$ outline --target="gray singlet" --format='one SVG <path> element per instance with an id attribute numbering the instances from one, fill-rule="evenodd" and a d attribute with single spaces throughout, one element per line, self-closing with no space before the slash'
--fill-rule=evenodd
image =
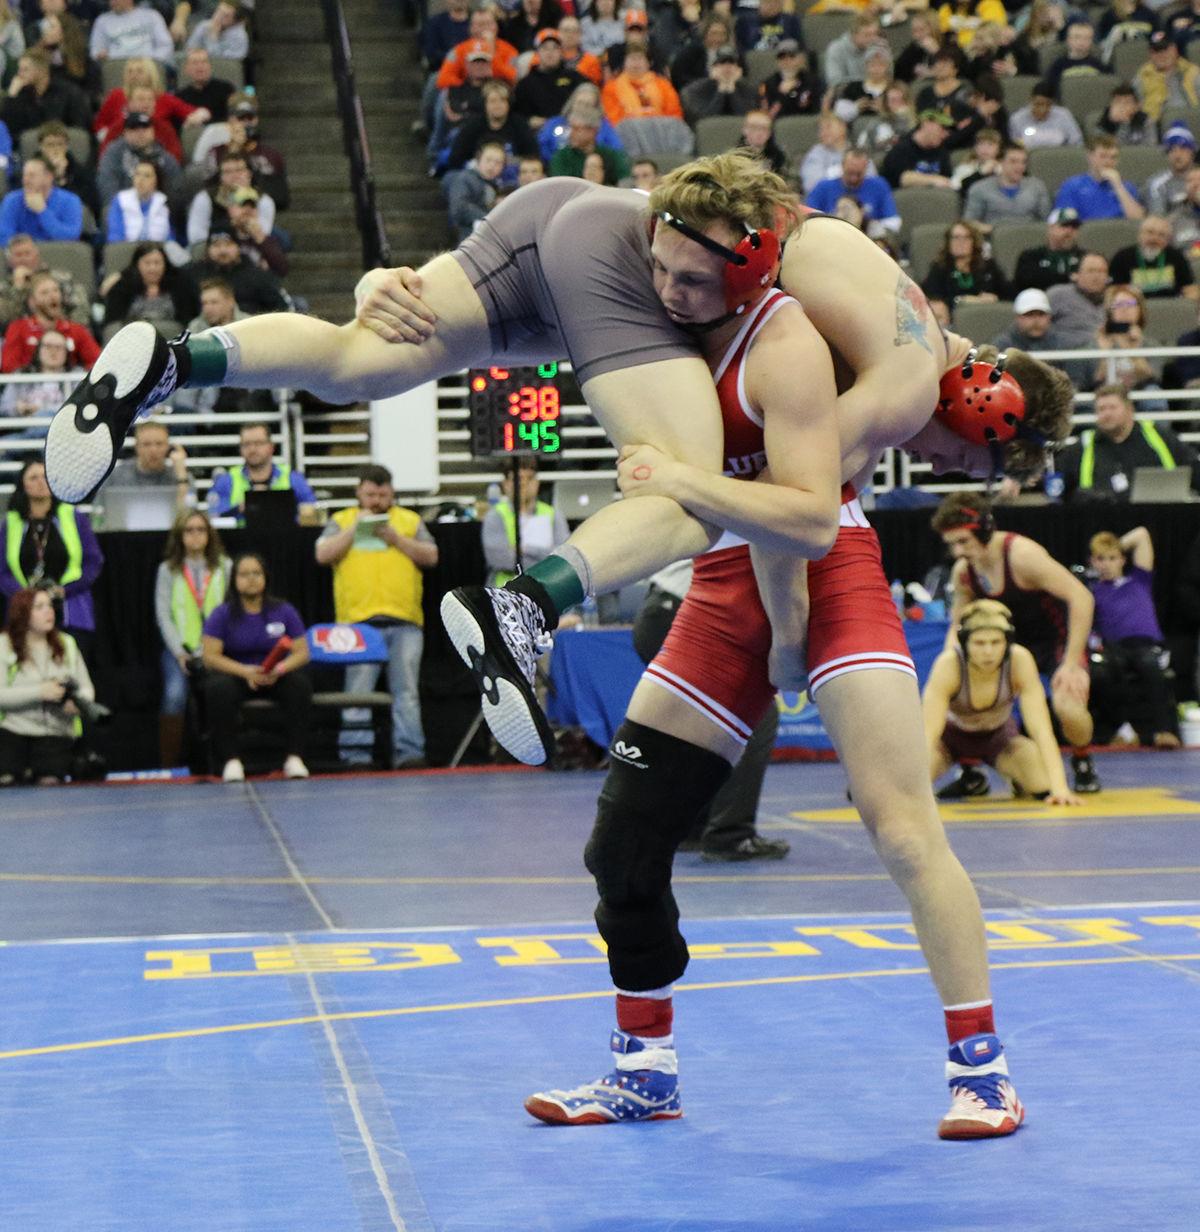
<path id="1" fill-rule="evenodd" d="M 504 200 L 454 252 L 485 305 L 496 359 L 535 361 L 569 358 L 580 383 L 607 372 L 666 359 L 698 356 L 700 347 L 670 320 L 652 286 L 646 195 L 634 191 L 604 187 L 570 177 L 556 177 L 526 186 Z"/>

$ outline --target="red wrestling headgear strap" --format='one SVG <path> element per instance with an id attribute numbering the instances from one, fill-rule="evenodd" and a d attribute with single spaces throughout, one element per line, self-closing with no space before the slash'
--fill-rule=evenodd
<path id="1" fill-rule="evenodd" d="M 1001 352 L 994 364 L 977 360 L 978 348 L 971 348 L 961 368 L 947 372 L 941 379 L 935 417 L 958 436 L 978 445 L 995 445 L 1007 442 L 1019 435 L 1026 412 L 1026 403 L 1023 391 L 1013 376 L 1005 371 L 1008 354 Z"/>
<path id="2" fill-rule="evenodd" d="M 739 315 L 773 286 L 778 276 L 781 259 L 781 243 L 775 230 L 755 229 L 744 223 L 746 234 L 732 250 L 666 211 L 659 211 L 656 218 L 726 261 L 724 276 L 724 288 L 727 315 Z"/>

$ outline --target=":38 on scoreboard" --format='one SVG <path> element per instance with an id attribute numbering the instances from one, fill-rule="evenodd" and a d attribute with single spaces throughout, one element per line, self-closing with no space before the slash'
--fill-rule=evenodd
<path id="1" fill-rule="evenodd" d="M 560 430 L 561 402 L 557 363 L 547 363 L 534 367 L 507 368 L 496 366 L 468 372 L 468 405 L 473 455 L 477 457 L 528 455 L 550 457 L 562 449 Z"/>

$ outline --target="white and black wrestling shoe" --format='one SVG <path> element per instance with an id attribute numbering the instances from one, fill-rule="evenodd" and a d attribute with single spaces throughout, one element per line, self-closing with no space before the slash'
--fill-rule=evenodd
<path id="1" fill-rule="evenodd" d="M 86 500 L 110 474 L 120 454 L 124 438 L 135 419 L 171 395 L 182 379 L 178 354 L 187 355 L 185 348 L 171 346 L 149 322 L 132 322 L 118 331 L 102 350 L 95 363 L 53 418 L 44 444 L 47 483 L 55 496 L 69 504 Z"/>
<path id="2" fill-rule="evenodd" d="M 498 743 L 519 761 L 529 765 L 541 765 L 554 755 L 554 735 L 535 695 L 534 684 L 537 658 L 550 648 L 551 639 L 541 608 L 528 596 L 510 590 L 470 585 L 446 593 L 440 606 L 442 620 L 453 646 L 471 671 L 480 691 L 483 717 Z"/>

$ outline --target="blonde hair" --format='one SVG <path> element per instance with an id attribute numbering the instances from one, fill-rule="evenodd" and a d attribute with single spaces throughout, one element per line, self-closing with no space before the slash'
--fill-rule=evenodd
<path id="1" fill-rule="evenodd" d="M 1104 531 L 1096 534 L 1089 540 L 1089 551 L 1093 556 L 1101 553 L 1114 552 L 1124 556 L 1125 552 L 1118 537 L 1112 532 Z"/>
<path id="2" fill-rule="evenodd" d="M 968 604 L 963 610 L 960 621 L 960 633 L 966 638 L 973 632 L 987 630 L 995 630 L 1003 632 L 1011 637 L 1015 631 L 1010 610 L 1005 604 L 993 599 L 978 599 Z"/>
<path id="3" fill-rule="evenodd" d="M 155 61 L 149 58 L 140 57 L 126 60 L 122 75 L 122 88 L 128 94 L 136 87 L 151 87 L 157 96 L 163 92 L 163 79 L 161 71 Z"/>
<path id="4" fill-rule="evenodd" d="M 667 173 L 651 193 L 650 206 L 652 213 L 668 212 L 698 231 L 722 221 L 739 235 L 747 227 L 774 230 L 782 243 L 799 223 L 799 201 L 794 191 L 783 178 L 766 168 L 758 156 L 746 151 L 731 152 L 698 159 Z"/>

